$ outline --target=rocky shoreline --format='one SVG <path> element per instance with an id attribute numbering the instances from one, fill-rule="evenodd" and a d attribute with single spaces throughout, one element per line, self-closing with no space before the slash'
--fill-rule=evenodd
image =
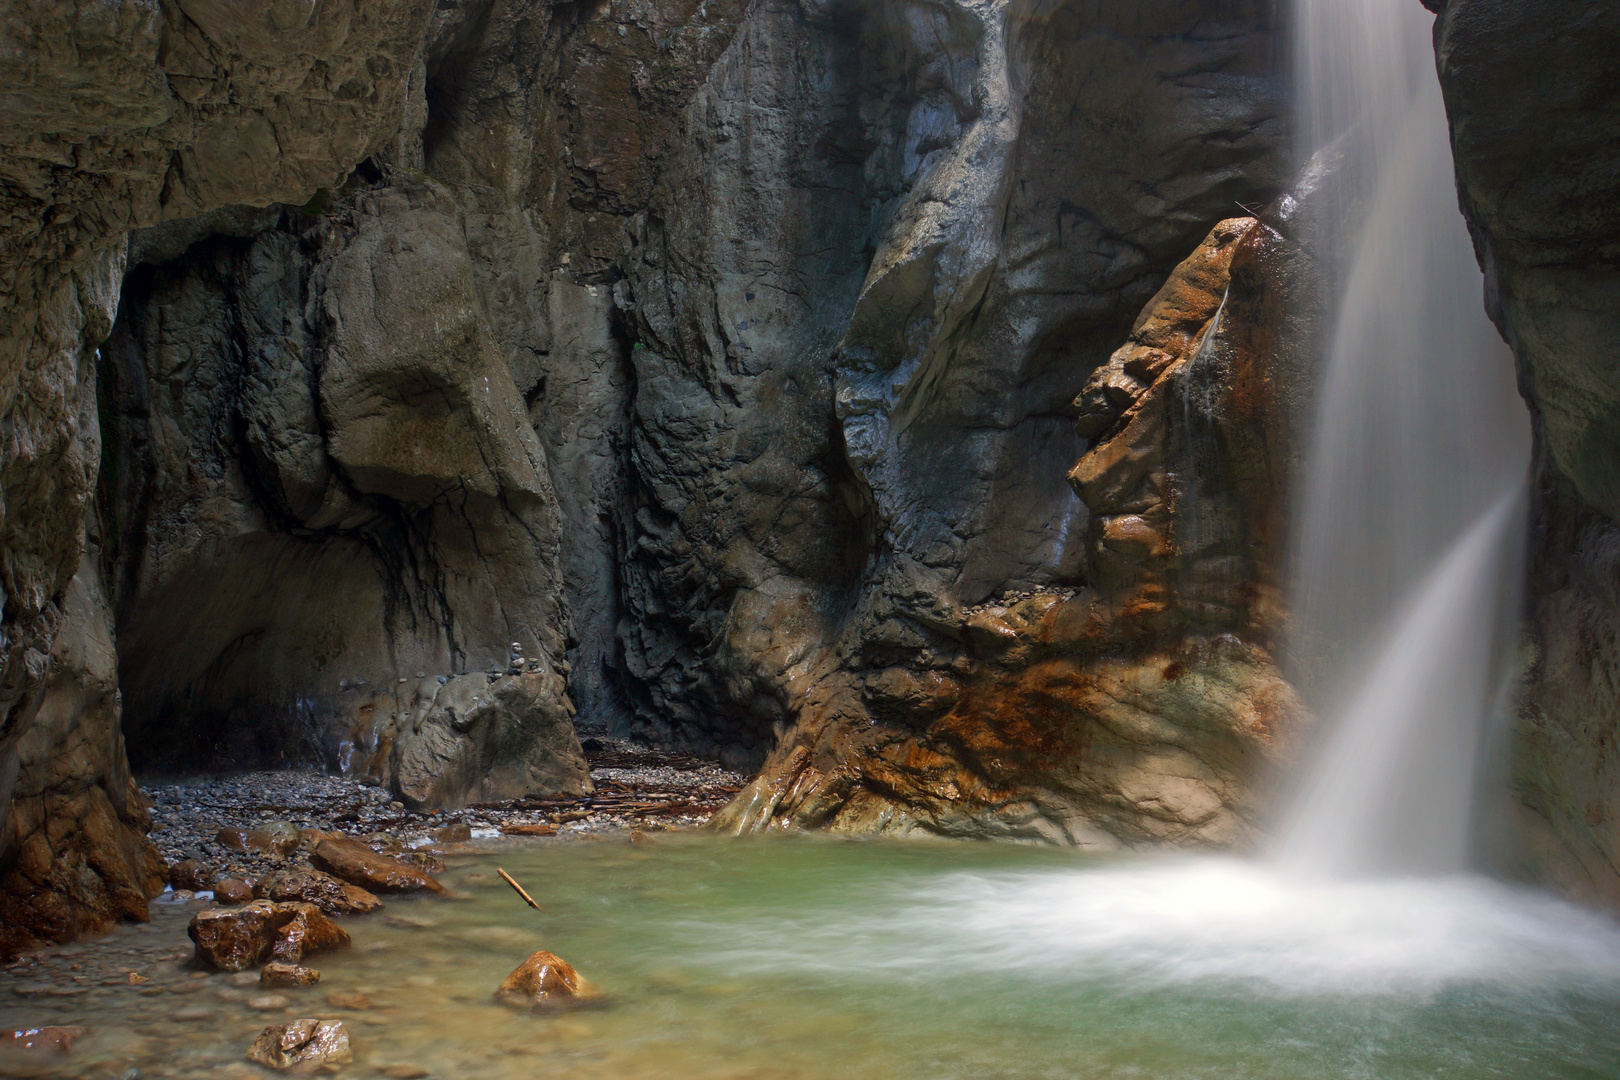
<path id="1" fill-rule="evenodd" d="M 699 828 L 742 787 L 745 777 L 696 758 L 593 738 L 587 745 L 594 791 L 578 798 L 528 799 L 442 811 L 410 812 L 387 792 L 349 779 L 302 771 L 263 772 L 173 781 L 144 787 L 154 825 L 151 837 L 168 865 L 172 884 L 151 906 L 151 923 L 122 927 L 106 937 L 28 952 L 0 971 L 0 1077 L 188 1078 L 265 1075 L 239 1055 L 271 1068 L 296 1068 L 349 1060 L 344 1021 L 366 1024 L 369 1003 L 342 992 L 325 993 L 316 1020 L 289 1016 L 288 986 L 319 982 L 318 972 L 299 966 L 305 955 L 348 946 L 348 935 L 323 917 L 375 910 L 373 892 L 444 891 L 433 877 L 446 857 L 478 853 L 486 843 L 555 844 L 619 837 L 635 841 L 648 832 Z M 219 1060 L 220 1047 L 190 1047 L 177 1040 L 171 1065 L 130 1068 L 107 1070 L 121 1055 L 97 1029 L 96 1016 L 110 1008 L 148 1019 L 160 1039 L 164 1024 L 238 1020 L 243 1035 L 235 1064 Z M 405 884 L 366 880 L 363 869 L 335 865 L 345 851 L 410 878 Z M 540 964 L 522 989 L 537 1002 L 546 998 L 556 965 Z M 258 948 L 245 939 L 263 929 L 263 951 L 232 972 L 229 948 Z M 409 1063 L 375 1061 L 376 1072 L 391 1077 L 427 1076 Z M 317 896 L 311 882 L 348 889 L 347 897 Z M 312 947 L 311 941 L 329 926 L 340 940 Z M 410 919 L 409 914 L 383 913 L 380 919 Z"/>

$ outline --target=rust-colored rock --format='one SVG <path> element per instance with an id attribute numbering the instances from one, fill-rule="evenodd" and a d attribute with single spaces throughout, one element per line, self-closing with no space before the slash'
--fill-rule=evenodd
<path id="1" fill-rule="evenodd" d="M 272 821 L 251 829 L 229 826 L 221 829 L 216 836 L 217 842 L 234 851 L 245 853 L 262 853 L 284 858 L 296 851 L 300 842 L 300 832 L 295 826 L 283 821 Z"/>
<path id="2" fill-rule="evenodd" d="M 352 1056 L 348 1035 L 342 1021 L 305 1018 L 265 1028 L 255 1041 L 246 1056 L 256 1063 L 280 1070 L 297 1068 L 301 1070 L 351 1062 Z"/>
<path id="3" fill-rule="evenodd" d="M 254 899 L 254 890 L 246 881 L 233 877 L 219 878 L 214 884 L 213 890 L 216 901 L 225 904 L 244 904 Z"/>
<path id="4" fill-rule="evenodd" d="M 197 892 L 209 890 L 214 879 L 213 871 L 197 859 L 186 859 L 170 865 L 168 873 L 169 882 L 175 890 L 186 890 Z"/>
<path id="5" fill-rule="evenodd" d="M 300 988 L 314 985 L 320 981 L 321 976 L 318 970 L 295 964 L 274 961 L 265 965 L 260 974 L 260 986 L 267 989 Z"/>
<path id="6" fill-rule="evenodd" d="M 558 835 L 556 827 L 544 824 L 517 824 L 500 826 L 500 830 L 503 835 L 518 836 L 538 836 L 542 837 Z"/>
<path id="7" fill-rule="evenodd" d="M 322 871 L 303 867 L 273 872 L 262 879 L 254 889 L 254 896 L 280 902 L 301 902 L 313 904 L 329 915 L 367 914 L 383 908 L 383 902 L 372 893 L 356 885 L 350 884 Z"/>
<path id="8" fill-rule="evenodd" d="M 376 893 L 410 893 L 422 891 L 439 894 L 446 891 L 438 881 L 425 871 L 379 854 L 360 841 L 347 838 L 328 838 L 317 844 L 311 855 L 311 861 L 319 869 L 345 881 Z"/>
<path id="9" fill-rule="evenodd" d="M 65 1054 L 70 1052 L 74 1043 L 85 1034 L 85 1028 L 74 1026 L 45 1026 L 34 1028 L 17 1028 L 0 1032 L 0 1048 L 49 1054 Z"/>
<path id="10" fill-rule="evenodd" d="M 195 943 L 198 959 L 218 970 L 241 971 L 272 959 L 294 964 L 307 955 L 348 946 L 351 942 L 348 933 L 333 923 L 312 904 L 257 900 L 238 908 L 215 908 L 199 912 L 192 920 L 187 932 Z"/>
<path id="11" fill-rule="evenodd" d="M 527 1008 L 557 1007 L 593 996 L 594 990 L 566 961 L 547 951 L 542 950 L 534 953 L 508 975 L 495 992 L 495 998 L 504 1004 Z"/>

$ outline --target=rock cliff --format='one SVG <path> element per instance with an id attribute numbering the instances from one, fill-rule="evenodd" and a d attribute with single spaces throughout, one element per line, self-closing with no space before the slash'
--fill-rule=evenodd
<path id="1" fill-rule="evenodd" d="M 1536 450 L 1525 682 L 1513 773 L 1526 834 L 1522 855 L 1529 873 L 1549 876 L 1578 895 L 1620 906 L 1620 701 L 1614 677 L 1620 631 L 1620 595 L 1616 591 L 1620 530 L 1620 387 L 1613 358 L 1620 349 L 1620 116 L 1613 104 L 1620 80 L 1620 12 L 1611 5 L 1574 6 L 1502 0 L 1448 0 L 1434 27 L 1438 66 L 1449 115 L 1461 200 L 1486 277 L 1488 309 L 1514 350 L 1535 424 Z"/>

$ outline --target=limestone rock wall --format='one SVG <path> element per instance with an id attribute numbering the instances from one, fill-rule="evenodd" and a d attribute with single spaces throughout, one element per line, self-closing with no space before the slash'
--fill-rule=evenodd
<path id="1" fill-rule="evenodd" d="M 0 388 L 0 493 L 0 876 L 6 900 L 7 950 L 42 936 L 59 940 L 145 909 L 129 897 L 154 888 L 117 732 L 118 701 L 103 651 L 80 645 L 114 640 L 99 566 L 84 565 L 86 525 L 101 452 L 95 386 L 97 347 L 112 328 L 129 229 L 203 213 L 225 203 L 305 199 L 316 187 L 333 182 L 396 129 L 410 65 L 432 9 L 424 0 L 245 7 L 205 0 L 158 4 L 114 1 L 92 4 L 14 3 L 0 17 Z"/>
<path id="2" fill-rule="evenodd" d="M 1611 5 L 1569 5 L 1501 0 L 1448 0 L 1434 27 L 1437 59 L 1450 120 L 1460 196 L 1486 276 L 1486 306 L 1513 347 L 1535 424 L 1536 448 L 1524 694 L 1515 741 L 1514 781 L 1524 826 L 1520 854 L 1525 872 L 1550 878 L 1581 897 L 1620 905 L 1620 699 L 1614 676 L 1620 621 L 1616 552 L 1620 550 L 1620 378 L 1613 358 L 1620 353 L 1620 114 L 1613 105 L 1620 79 L 1620 12 Z"/>

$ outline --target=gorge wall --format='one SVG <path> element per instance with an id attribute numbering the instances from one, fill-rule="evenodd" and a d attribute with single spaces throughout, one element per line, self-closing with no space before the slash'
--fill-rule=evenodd
<path id="1" fill-rule="evenodd" d="M 877 0 L 403 0 L 240 5 L 176 0 L 10 9 L 0 114 L 3 566 L 0 889 L 6 951 L 139 916 L 160 879 L 127 765 L 166 771 L 302 762 L 346 771 L 427 807 L 590 785 L 576 733 L 632 735 L 761 771 L 720 825 L 1011 836 L 1087 845 L 1244 843 L 1256 828 L 1255 778 L 1282 759 L 1303 714 L 1272 658 L 1285 623 L 1282 549 L 1323 283 L 1308 240 L 1319 175 L 1289 176 L 1284 12 L 1268 0 Z M 1614 223 L 1587 201 L 1602 187 L 1608 128 L 1570 124 L 1591 190 L 1523 187 L 1533 110 L 1478 73 L 1510 58 L 1524 80 L 1555 79 L 1509 49 L 1519 18 L 1484 0 L 1452 0 L 1436 26 L 1463 190 L 1502 323 L 1540 410 L 1544 450 L 1525 786 L 1565 880 L 1610 881 L 1615 848 L 1608 692 L 1591 674 L 1620 631 L 1605 577 L 1610 473 L 1600 403 Z M 1593 58 L 1585 91 L 1547 83 L 1548 100 L 1584 118 L 1612 69 Z"/>
<path id="2" fill-rule="evenodd" d="M 1620 701 L 1615 684 L 1620 625 L 1620 381 L 1614 361 L 1620 342 L 1620 119 L 1613 105 L 1620 85 L 1620 12 L 1607 5 L 1569 6 L 1499 0 L 1448 0 L 1434 28 L 1439 71 L 1450 117 L 1460 196 L 1486 277 L 1487 308 L 1516 353 L 1522 390 L 1532 409 L 1536 438 L 1530 585 L 1525 637 L 1525 670 L 1513 776 L 1524 835 L 1524 872 L 1549 877 L 1582 897 L 1620 906 Z"/>

